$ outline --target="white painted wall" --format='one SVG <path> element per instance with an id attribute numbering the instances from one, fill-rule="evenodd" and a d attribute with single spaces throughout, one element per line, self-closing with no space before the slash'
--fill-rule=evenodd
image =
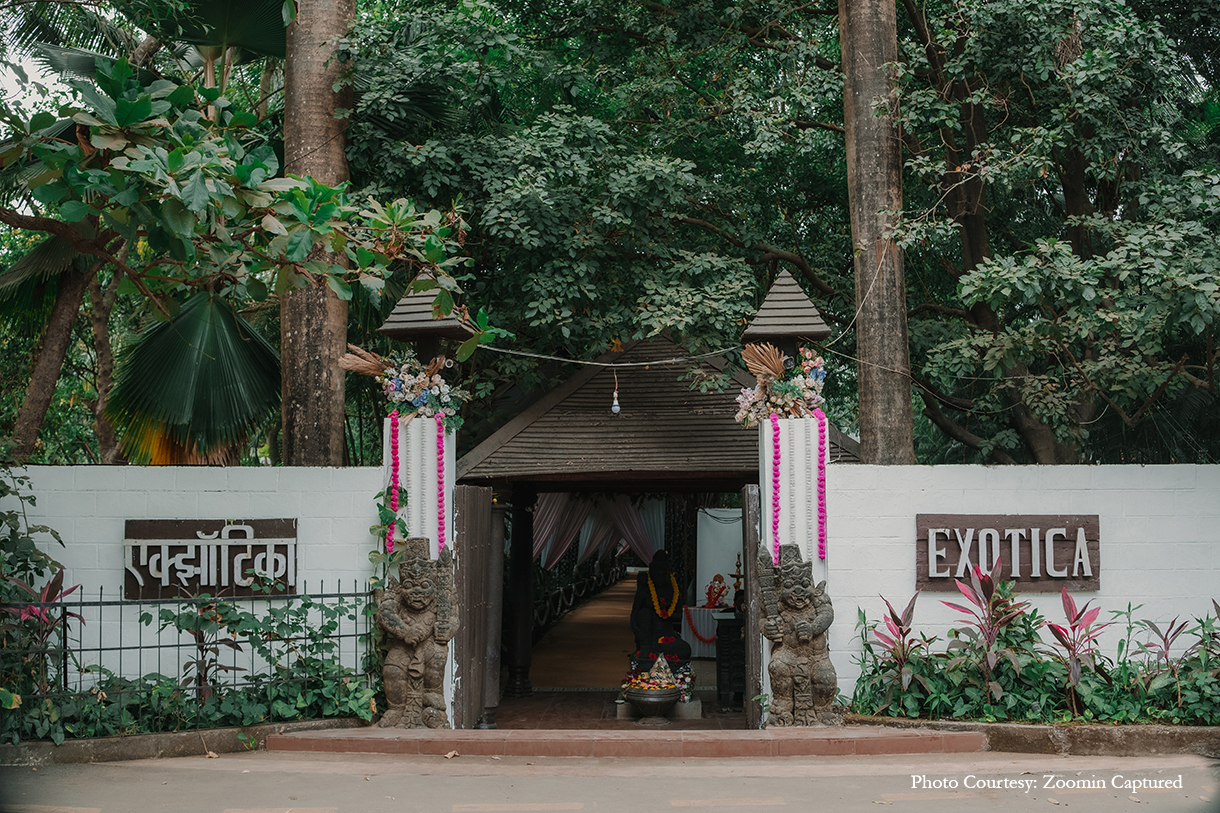
<path id="1" fill-rule="evenodd" d="M 121 599 L 124 575 L 123 543 L 125 519 L 219 519 L 298 518 L 297 593 L 346 592 L 365 589 L 373 570 L 367 556 L 377 542 L 368 529 L 378 521 L 373 496 L 384 487 L 382 468 L 299 468 L 83 466 L 79 467 L 32 467 L 27 470 L 38 503 L 27 509 L 28 522 L 53 527 L 65 542 L 62 548 L 52 540 L 40 546 L 66 567 L 65 584 L 82 586 L 69 600 L 98 601 L 100 589 L 106 601 Z M 195 655 L 189 639 L 173 630 L 157 633 L 158 624 L 140 624 L 140 612 L 158 613 L 150 604 L 127 603 L 102 609 L 79 607 L 86 623 L 69 625 L 74 642 L 79 641 L 85 665 L 99 665 L 131 679 L 152 672 L 176 676 L 182 663 Z M 226 664 L 262 671 L 266 665 L 226 649 L 221 657 Z M 338 655 L 346 666 L 358 667 L 361 656 L 355 640 L 345 641 Z M 143 654 L 100 650 L 115 647 L 152 646 L 159 640 L 163 649 L 146 649 Z M 74 685 L 90 686 L 95 676 L 72 674 Z M 344 632 L 353 631 L 345 620 Z M 264 612 L 259 604 L 251 612 Z"/>
<path id="2" fill-rule="evenodd" d="M 341 468 L 81 466 L 77 467 L 34 466 L 27 470 L 38 503 L 27 511 L 30 523 L 47 525 L 58 531 L 66 547 L 51 543 L 43 548 L 66 567 L 66 584 L 82 584 L 88 599 L 95 599 L 99 587 L 104 587 L 108 598 L 117 598 L 122 590 L 124 521 L 128 519 L 219 519 L 298 518 L 298 591 L 313 590 L 324 581 L 328 591 L 340 581 L 344 590 L 365 586 L 373 571 L 366 555 L 378 542 L 368 531 L 378 520 L 373 497 L 384 487 L 381 467 Z"/>
<path id="3" fill-rule="evenodd" d="M 841 692 L 851 695 L 858 672 L 852 658 L 860 652 L 855 626 L 858 606 L 874 621 L 885 611 L 882 595 L 900 612 L 915 591 L 915 515 L 922 513 L 985 514 L 1098 514 L 1100 523 L 1101 591 L 1072 594 L 1079 605 L 1092 598 L 1108 621 L 1108 610 L 1125 609 L 1128 603 L 1145 605 L 1134 617 L 1163 621 L 1179 616 L 1185 619 L 1212 613 L 1211 598 L 1220 599 L 1220 466 L 900 466 L 829 465 L 827 471 L 829 589 L 837 613 L 830 640 Z M 941 636 L 963 616 L 940 603 L 960 594 L 923 592 L 914 613 L 915 629 Z M 1065 621 L 1059 593 L 1022 593 L 1051 622 Z M 1113 657 L 1118 634 L 1112 626 L 1103 639 L 1103 652 Z"/>
<path id="4" fill-rule="evenodd" d="M 874 621 L 884 609 L 881 594 L 901 609 L 914 592 L 916 513 L 1098 514 L 1101 522 L 1101 592 L 1075 596 L 1081 602 L 1090 598 L 1105 611 L 1143 603 L 1137 617 L 1161 621 L 1200 616 L 1211 611 L 1210 598 L 1220 598 L 1220 466 L 998 466 L 884 467 L 832 464 L 827 467 L 829 589 L 837 612 L 830 640 L 841 691 L 850 695 L 856 679 L 857 636 L 854 627 L 858 606 Z M 102 585 L 111 599 L 121 592 L 123 522 L 129 518 L 298 518 L 298 574 L 312 591 L 314 583 L 364 584 L 373 571 L 366 555 L 378 543 L 367 531 L 376 521 L 373 496 L 384 487 L 386 473 L 380 468 L 331 468 L 81 467 L 33 467 L 28 471 L 39 504 L 29 510 L 29 519 L 58 529 L 67 546 L 49 545 L 46 549 L 68 567 L 67 584 L 83 584 L 91 600 Z M 915 615 L 917 629 L 943 636 L 958 614 L 939 603 L 952 594 L 921 594 Z M 1058 593 L 1025 595 L 1051 621 L 1063 620 Z M 1112 652 L 1114 635 L 1106 638 L 1106 650 Z"/>

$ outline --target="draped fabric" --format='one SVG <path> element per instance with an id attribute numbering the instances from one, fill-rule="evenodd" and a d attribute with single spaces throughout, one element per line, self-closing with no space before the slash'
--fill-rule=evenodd
<path id="1" fill-rule="evenodd" d="M 614 525 L 599 508 L 594 507 L 581 529 L 578 563 L 582 563 L 592 556 L 599 560 L 605 556 L 621 538 Z"/>
<path id="2" fill-rule="evenodd" d="M 539 494 L 534 513 L 533 557 L 541 561 L 545 568 L 550 569 L 555 566 L 578 536 L 591 507 L 590 500 L 574 499 L 567 492 L 546 492 Z"/>
<path id="3" fill-rule="evenodd" d="M 600 559 L 622 542 L 622 550 L 631 549 L 644 563 L 649 563 L 656 551 L 664 548 L 664 499 L 646 500 L 639 509 L 634 506 L 626 495 L 617 495 L 612 499 L 600 499 L 595 503 L 589 499 L 575 498 L 565 492 L 546 492 L 539 494 L 534 513 L 533 555 L 547 569 L 554 568 L 575 540 L 579 539 L 578 562 L 583 562 L 593 555 Z"/>
<path id="4" fill-rule="evenodd" d="M 570 495 L 565 492 L 546 492 L 538 495 L 533 518 L 533 558 L 538 559 L 557 528 L 570 500 Z"/>
<path id="5" fill-rule="evenodd" d="M 556 527 L 545 554 L 543 564 L 546 569 L 551 569 L 555 567 L 578 536 L 592 505 L 590 501 L 581 499 L 569 500 L 566 509 Z"/>
<path id="6" fill-rule="evenodd" d="M 641 502 L 640 515 L 648 537 L 651 540 L 653 551 L 665 549 L 665 499 L 652 499 Z"/>
<path id="7" fill-rule="evenodd" d="M 630 549 L 646 564 L 650 563 L 655 553 L 663 544 L 663 539 L 654 541 L 649 535 L 640 511 L 633 506 L 626 495 L 620 494 L 613 499 L 602 502 L 601 507 L 610 521 L 615 526 Z"/>

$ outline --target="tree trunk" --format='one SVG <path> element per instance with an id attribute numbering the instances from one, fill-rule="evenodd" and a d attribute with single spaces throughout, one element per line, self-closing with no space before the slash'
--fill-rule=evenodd
<path id="1" fill-rule="evenodd" d="M 114 356 L 109 331 L 109 320 L 117 294 L 117 289 L 122 277 L 122 272 L 116 269 L 110 283 L 104 291 L 101 286 L 100 278 L 95 274 L 89 282 L 90 312 L 97 366 L 95 383 L 97 396 L 92 405 L 95 418 L 101 463 L 109 465 L 125 462 L 113 425 L 105 414 L 110 390 L 113 384 Z M 126 248 L 119 256 L 125 260 Z"/>
<path id="2" fill-rule="evenodd" d="M 344 461 L 344 374 L 337 363 L 346 346 L 347 303 L 338 299 L 327 286 L 293 289 L 281 298 L 282 408 L 285 464 L 296 466 L 340 466 Z M 336 107 L 350 107 L 349 92 L 336 93 L 333 89 L 343 67 L 334 54 L 339 39 L 345 35 L 354 13 L 354 0 L 299 0 L 296 20 L 288 27 L 285 75 L 285 174 L 308 176 L 332 186 L 348 180 L 348 167 L 344 152 L 346 120 L 334 118 Z M 343 256 L 318 253 L 309 258 L 344 263 Z"/>
<path id="3" fill-rule="evenodd" d="M 904 271 L 901 249 L 885 236 L 892 224 L 892 216 L 883 213 L 902 209 L 901 144 L 895 124 L 897 99 L 883 65 L 897 60 L 896 8 L 891 0 L 839 0 L 839 19 L 844 81 L 844 105 L 848 185 L 856 282 L 859 407 L 862 462 L 876 464 L 911 464 L 915 463 Z M 888 107 L 887 115 L 875 116 L 872 107 L 875 100 L 884 100 Z"/>
<path id="4" fill-rule="evenodd" d="M 101 265 L 100 261 L 87 272 L 81 272 L 72 264 L 58 276 L 58 290 L 53 308 L 36 352 L 30 380 L 23 403 L 16 416 L 12 452 L 17 461 L 25 463 L 32 454 L 48 409 L 54 394 L 84 294 L 91 278 L 95 276 Z"/>

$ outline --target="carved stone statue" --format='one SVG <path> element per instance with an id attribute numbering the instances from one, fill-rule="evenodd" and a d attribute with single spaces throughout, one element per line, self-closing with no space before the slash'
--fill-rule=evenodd
<path id="1" fill-rule="evenodd" d="M 636 649 L 630 660 L 633 671 L 647 670 L 659 655 L 663 655 L 673 669 L 683 668 L 690 663 L 691 646 L 679 636 L 682 613 L 681 594 L 677 582 L 670 569 L 669 556 L 664 549 L 655 553 L 647 571 L 637 575 L 637 587 L 630 618 Z"/>
<path id="2" fill-rule="evenodd" d="M 459 621 L 453 572 L 453 558 L 450 549 L 443 550 L 438 560 L 431 560 L 427 538 L 410 538 L 400 542 L 408 557 L 400 563 L 398 580 L 393 578 L 378 601 L 376 620 L 392 642 L 382 672 L 388 707 L 379 724 L 383 727 L 426 728 L 449 728 L 443 684 L 449 642 L 458 631 Z"/>
<path id="3" fill-rule="evenodd" d="M 833 620 L 833 609 L 824 581 L 815 587 L 812 580 L 812 562 L 803 561 L 799 548 L 794 545 L 781 545 L 779 566 L 773 565 L 772 552 L 760 546 L 758 557 L 763 616 L 762 632 L 773 644 L 769 666 L 771 692 L 768 725 L 789 726 L 833 725 L 842 723 L 842 718 L 830 710 L 837 692 L 837 677 L 830 657 L 826 634 Z"/>

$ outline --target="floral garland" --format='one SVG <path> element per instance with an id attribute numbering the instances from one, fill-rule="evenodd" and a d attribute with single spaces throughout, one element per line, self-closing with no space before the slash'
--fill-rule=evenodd
<path id="1" fill-rule="evenodd" d="M 648 577 L 648 583 L 654 608 L 658 616 L 663 619 L 667 619 L 675 612 L 678 605 L 679 597 L 678 585 L 675 576 L 671 572 L 670 579 L 673 590 L 673 600 L 667 612 L 662 610 L 660 606 L 657 592 L 650 574 Z"/>
<path id="2" fill-rule="evenodd" d="M 701 635 L 696 628 L 692 619 L 689 606 L 686 606 L 684 610 L 686 620 L 689 627 L 694 636 L 700 641 L 705 644 L 711 644 L 715 642 L 718 637 L 714 635 L 710 638 L 706 638 Z"/>
<path id="3" fill-rule="evenodd" d="M 773 413 L 792 418 L 810 417 L 825 401 L 821 394 L 826 376 L 823 359 L 807 348 L 801 347 L 799 351 L 801 362 L 782 377 L 769 377 L 760 380 L 754 388 L 743 388 L 737 400 L 740 409 L 734 419 L 748 429 L 764 421 Z"/>
<path id="4" fill-rule="evenodd" d="M 386 533 L 385 541 L 387 553 L 393 553 L 395 527 L 397 523 L 397 517 L 399 494 L 399 445 L 398 441 L 399 429 L 399 410 L 393 410 L 390 415 L 391 456 L 392 460 L 390 492 L 390 509 L 395 518 L 389 523 Z"/>
<path id="5" fill-rule="evenodd" d="M 444 415 L 438 411 L 435 415 L 436 430 L 437 480 L 437 504 L 438 552 L 444 550 L 446 525 L 445 520 L 445 449 L 444 438 L 445 432 Z"/>
<path id="6" fill-rule="evenodd" d="M 827 530 L 826 490 L 826 467 L 827 417 L 820 408 L 814 410 L 814 416 L 818 424 L 817 500 L 818 508 L 818 551 L 820 560 L 826 559 Z"/>
<path id="7" fill-rule="evenodd" d="M 771 490 L 772 500 L 772 524 L 773 556 L 774 564 L 779 565 L 780 547 L 780 535 L 779 531 L 780 517 L 780 473 L 781 455 L 779 421 L 778 415 L 773 412 L 770 416 L 772 428 L 772 441 L 773 449 Z"/>

